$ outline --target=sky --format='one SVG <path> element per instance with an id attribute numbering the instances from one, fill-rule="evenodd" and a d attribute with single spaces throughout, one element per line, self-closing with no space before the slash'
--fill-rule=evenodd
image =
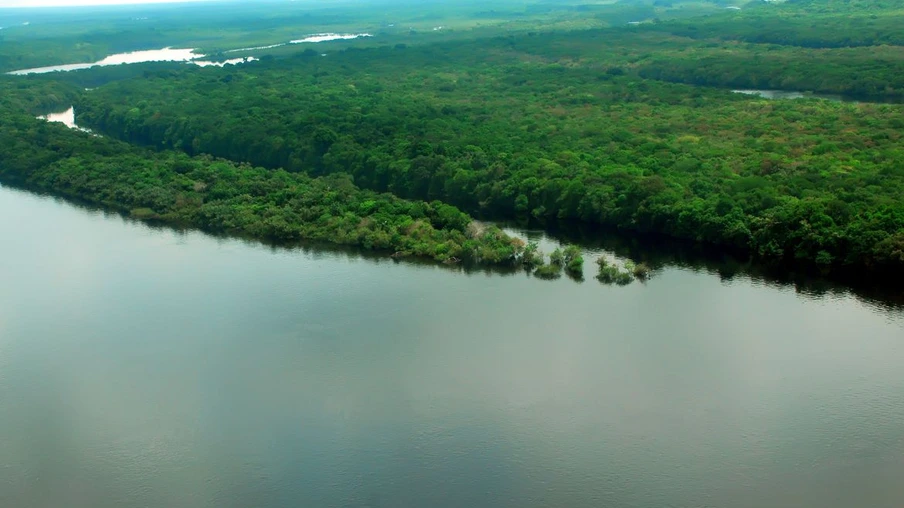
<path id="1" fill-rule="evenodd" d="M 132 4 L 155 3 L 170 3 L 188 1 L 190 0 L 0 0 L 0 8 L 9 7 L 51 7 L 70 6 L 93 5 L 113 5 Z"/>

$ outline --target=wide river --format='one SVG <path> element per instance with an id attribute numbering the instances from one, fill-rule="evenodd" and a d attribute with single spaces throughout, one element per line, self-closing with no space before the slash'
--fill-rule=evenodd
<path id="1" fill-rule="evenodd" d="M 30 508 L 383 507 L 900 508 L 904 503 L 904 321 L 900 307 L 876 305 L 841 292 L 818 297 L 740 277 L 725 281 L 706 271 L 666 267 L 650 282 L 621 287 L 563 279 L 547 283 L 524 275 L 467 274 L 440 268 L 313 250 L 278 250 L 241 241 L 159 229 L 9 188 L 0 190 L 0 506 Z"/>

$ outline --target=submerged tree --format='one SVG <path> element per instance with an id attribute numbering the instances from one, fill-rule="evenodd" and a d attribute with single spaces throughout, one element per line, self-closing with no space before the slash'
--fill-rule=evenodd
<path id="1" fill-rule="evenodd" d="M 521 257 L 521 262 L 524 267 L 528 269 L 532 269 L 538 266 L 543 265 L 544 261 L 544 256 L 537 243 L 535 242 L 529 242 L 524 248 Z"/>
<path id="2" fill-rule="evenodd" d="M 584 260 L 581 253 L 581 249 L 574 245 L 568 245 L 563 252 L 563 256 L 565 263 L 565 268 L 566 272 L 575 277 L 583 277 L 583 266 Z"/>
<path id="3" fill-rule="evenodd" d="M 599 267 L 599 272 L 596 278 L 602 283 L 607 284 L 628 285 L 634 280 L 630 272 L 621 270 L 615 265 L 608 262 L 609 261 L 602 257 L 598 259 L 597 263 Z"/>
<path id="4" fill-rule="evenodd" d="M 561 249 L 557 247 L 550 256 L 550 263 L 561 267 L 565 265 L 565 257 Z"/>
<path id="5" fill-rule="evenodd" d="M 534 273 L 535 276 L 539 278 L 548 280 L 560 278 L 561 276 L 562 269 L 560 265 L 557 265 L 550 262 L 549 264 L 544 264 L 538 268 Z"/>
<path id="6" fill-rule="evenodd" d="M 633 274 L 635 278 L 641 281 L 645 281 L 649 279 L 652 273 L 652 268 L 648 265 L 644 263 L 639 263 L 634 266 L 633 270 Z"/>

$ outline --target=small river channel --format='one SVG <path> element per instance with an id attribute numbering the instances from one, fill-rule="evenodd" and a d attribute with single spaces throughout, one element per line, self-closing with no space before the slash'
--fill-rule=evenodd
<path id="1" fill-rule="evenodd" d="M 186 62 L 203 67 L 212 66 L 222 67 L 226 65 L 234 65 L 252 62 L 258 60 L 254 57 L 243 57 L 219 61 L 207 60 L 201 60 L 206 55 L 194 53 L 195 49 L 181 49 L 165 48 L 157 50 L 140 51 L 111 55 L 97 62 L 91 63 L 77 63 L 18 70 L 9 72 L 10 75 L 22 75 L 45 74 L 55 72 L 65 72 L 88 69 L 98 67 L 149 62 Z"/>
<path id="2" fill-rule="evenodd" d="M 146 50 L 115 54 L 93 63 L 75 63 L 17 70 L 6 73 L 12 75 L 26 75 L 43 74 L 55 72 L 65 72 L 88 69 L 95 67 L 150 62 L 186 62 L 203 67 L 214 66 L 237 65 L 257 61 L 257 57 L 249 56 L 231 59 L 209 60 L 201 60 L 205 55 L 195 53 L 196 49 L 178 49 L 169 47 L 157 50 Z M 269 49 L 291 44 L 319 43 L 333 41 L 350 40 L 365 37 L 372 37 L 371 34 L 363 33 L 347 34 L 325 33 L 311 35 L 284 43 L 251 48 L 242 48 L 225 51 L 225 53 L 243 52 L 257 50 Z"/>
<path id="3" fill-rule="evenodd" d="M 875 99 L 869 100 L 865 100 L 861 98 L 835 94 L 824 94 L 818 93 L 783 90 L 776 90 L 744 89 L 742 90 L 732 90 L 733 93 L 748 95 L 772 100 L 817 99 L 839 102 L 844 102 L 857 103 L 861 102 L 870 103 L 898 103 L 898 100 L 879 100 Z"/>
<path id="4" fill-rule="evenodd" d="M 147 62 L 166 61 L 188 61 L 205 56 L 196 54 L 193 49 L 182 49 L 165 48 L 158 50 L 140 51 L 111 55 L 97 62 L 89 63 L 77 63 L 18 70 L 7 73 L 13 75 L 21 75 L 42 74 L 54 72 L 62 72 L 86 69 L 94 67 Z"/>
<path id="5" fill-rule="evenodd" d="M 471 273 L 331 250 L 287 249 L 160 228 L 9 188 L 0 188 L 0 235 L 5 238 L 0 281 L 0 506 L 133 507 L 378 507 L 726 507 L 900 508 L 904 503 L 904 316 L 899 305 L 858 298 L 844 290 L 815 295 L 741 275 L 728 278 L 690 266 L 663 264 L 650 282 L 621 287 L 569 280 L 542 281 L 523 274 Z M 552 247 L 556 240 L 540 233 L 515 230 Z M 619 257 L 597 243 L 589 252 Z"/>

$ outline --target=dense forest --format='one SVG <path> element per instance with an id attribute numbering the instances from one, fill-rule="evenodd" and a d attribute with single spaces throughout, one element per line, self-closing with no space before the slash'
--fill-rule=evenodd
<path id="1" fill-rule="evenodd" d="M 311 54 L 257 63 L 225 72 L 188 70 L 152 72 L 138 79 L 117 82 L 88 93 L 78 102 L 80 122 L 132 142 L 315 174 L 351 173 L 357 185 L 410 198 L 446 201 L 483 216 L 572 219 L 714 243 L 772 258 L 812 262 L 826 267 L 865 266 L 898 271 L 902 262 L 904 211 L 901 206 L 904 110 L 894 105 L 836 103 L 828 101 L 768 102 L 725 92 L 639 79 L 617 67 L 602 68 L 531 60 L 517 51 L 518 41 L 490 46 L 484 56 L 456 45 L 350 50 L 326 58 Z"/>
<path id="2" fill-rule="evenodd" d="M 0 120 L 0 181 L 42 190 L 119 210 L 137 218 L 278 242 L 319 241 L 358 246 L 370 250 L 458 263 L 515 265 L 523 252 L 523 242 L 509 237 L 496 228 L 480 226 L 459 210 L 446 204 L 408 201 L 386 194 L 377 194 L 356 188 L 348 176 L 339 174 L 315 179 L 302 174 L 268 170 L 204 156 L 193 157 L 177 152 L 153 152 L 111 139 L 91 135 L 46 122 L 7 108 Z M 6 100 L 36 110 L 47 105 L 30 96 L 32 92 L 65 93 L 57 87 L 31 89 L 22 97 L 8 87 L 3 90 Z"/>
<path id="3" fill-rule="evenodd" d="M 864 47 L 886 45 L 898 46 L 904 44 L 904 32 L 900 29 L 904 24 L 904 5 L 894 0 L 790 0 L 786 2 L 751 2 L 741 9 L 733 10 L 716 15 L 660 24 L 653 29 L 672 34 L 697 39 L 733 40 L 755 43 L 762 43 L 814 48 Z"/>
<path id="4" fill-rule="evenodd" d="M 469 3 L 449 16 L 461 24 L 432 38 L 416 30 L 397 32 L 384 21 L 373 25 L 377 37 L 305 48 L 282 45 L 253 53 L 260 61 L 218 69 L 165 63 L 101 68 L 70 73 L 1 79 L 11 97 L 0 103 L 5 110 L 1 177 L 127 210 L 139 216 L 262 238 L 324 240 L 437 259 L 540 266 L 544 259 L 495 230 L 476 227 L 467 214 L 490 220 L 572 221 L 701 242 L 766 260 L 833 271 L 867 271 L 889 277 L 904 277 L 904 130 L 904 81 L 904 63 L 897 46 L 899 10 L 892 2 L 830 2 L 749 3 L 635 2 L 549 9 L 513 2 L 480 16 Z M 43 125 L 20 114 L 64 103 L 75 103 L 79 124 L 105 136 L 100 138 Z M 848 95 L 861 103 L 811 99 L 774 101 L 734 93 L 724 87 L 795 90 Z M 268 19 L 254 20 L 276 35 L 253 32 L 246 41 L 268 42 L 291 29 Z M 222 58 L 241 42 L 235 34 L 207 42 Z M 539 273 L 557 274 L 577 257 L 562 254 Z M 852 16 L 857 41 L 833 28 Z M 348 26 L 352 18 L 337 17 L 333 26 Z M 601 275 L 617 278 L 611 267 L 600 266 Z"/>
<path id="5" fill-rule="evenodd" d="M 904 56 L 898 47 L 880 47 L 837 49 L 811 49 L 748 45 L 743 45 L 729 50 L 702 49 L 652 57 L 637 66 L 641 77 L 698 85 L 750 89 L 768 89 L 797 90 L 839 95 L 871 101 L 904 102 Z"/>

